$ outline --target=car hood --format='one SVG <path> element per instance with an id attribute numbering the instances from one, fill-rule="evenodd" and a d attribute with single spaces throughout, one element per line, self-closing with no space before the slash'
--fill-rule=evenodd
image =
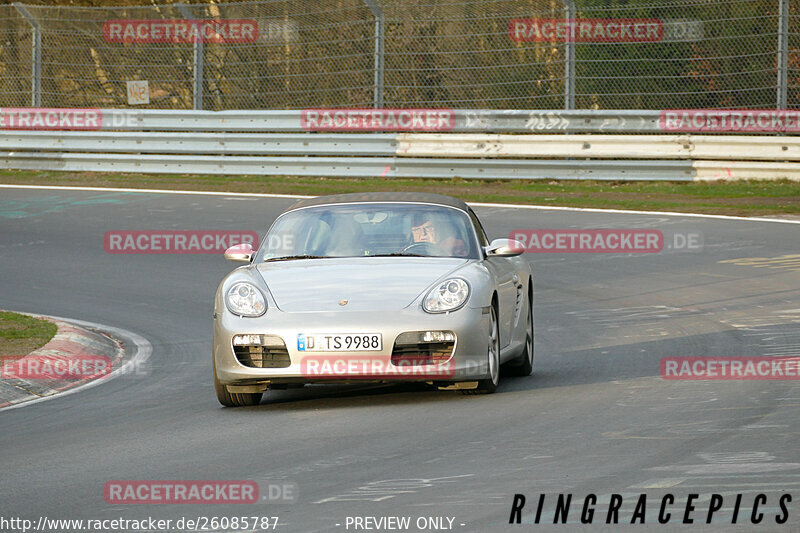
<path id="1" fill-rule="evenodd" d="M 280 309 L 285 312 L 368 311 L 389 311 L 402 309 L 410 305 L 417 297 L 437 280 L 466 264 L 468 260 L 458 258 L 374 257 L 356 257 L 282 261 L 261 263 L 256 266 Z M 347 305 L 339 304 L 346 299 Z"/>

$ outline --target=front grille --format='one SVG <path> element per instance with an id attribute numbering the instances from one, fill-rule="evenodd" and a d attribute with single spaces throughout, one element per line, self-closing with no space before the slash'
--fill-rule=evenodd
<path id="1" fill-rule="evenodd" d="M 391 363 L 397 366 L 404 365 L 426 365 L 439 364 L 448 361 L 452 356 L 454 348 L 455 342 L 450 341 L 448 342 L 422 342 L 410 344 L 403 344 L 395 343 L 391 357 Z"/>
<path id="2" fill-rule="evenodd" d="M 233 347 L 236 358 L 242 365 L 253 368 L 285 368 L 291 366 L 291 361 L 287 349 L 283 340 L 277 337 L 268 337 L 269 341 L 263 345 L 234 345 Z"/>

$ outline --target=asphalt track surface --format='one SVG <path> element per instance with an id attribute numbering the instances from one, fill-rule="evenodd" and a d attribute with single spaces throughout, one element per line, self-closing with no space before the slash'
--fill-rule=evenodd
<path id="1" fill-rule="evenodd" d="M 536 369 L 533 377 L 504 379 L 497 394 L 469 397 L 407 385 L 318 386 L 268 393 L 259 407 L 225 410 L 218 405 L 211 382 L 212 297 L 219 281 L 234 266 L 216 255 L 110 255 L 103 250 L 103 234 L 111 230 L 253 230 L 261 233 L 292 199 L 105 192 L 2 189 L 0 193 L 0 307 L 97 322 L 139 333 L 154 345 L 146 375 L 127 375 L 72 395 L 0 413 L 0 516 L 29 518 L 140 519 L 209 516 L 279 516 L 278 531 L 346 531 L 347 517 L 452 517 L 454 531 L 526 531 L 544 528 L 533 524 L 538 495 L 547 495 L 541 522 L 552 524 L 555 495 L 571 493 L 578 502 L 559 531 L 621 529 L 604 525 L 606 503 L 614 492 L 625 496 L 619 521 L 630 522 L 636 495 L 648 494 L 646 525 L 629 526 L 630 531 L 678 529 L 688 494 L 699 493 L 692 531 L 730 531 L 734 494 L 744 493 L 739 531 L 800 531 L 800 448 L 798 436 L 799 381 L 669 381 L 659 377 L 659 361 L 666 356 L 759 356 L 800 354 L 800 263 L 776 259 L 800 251 L 799 225 L 635 214 L 618 214 L 477 207 L 491 239 L 521 228 L 644 228 L 703 235 L 702 251 L 666 249 L 659 254 L 527 254 L 535 274 Z M 298 502 L 257 505 L 111 505 L 104 502 L 103 487 L 108 480 L 273 480 L 297 484 Z M 660 527 L 656 520 L 661 494 L 675 494 L 672 523 Z M 598 495 L 594 525 L 580 526 L 580 505 L 587 494 Z M 507 524 L 514 493 L 527 495 L 522 525 Z M 763 523 L 750 525 L 748 512 L 757 493 L 768 496 Z M 726 503 L 709 527 L 704 524 L 710 494 L 724 494 Z M 778 497 L 791 493 L 789 523 L 777 526 Z M 739 258 L 768 258 L 762 267 L 720 262 Z"/>

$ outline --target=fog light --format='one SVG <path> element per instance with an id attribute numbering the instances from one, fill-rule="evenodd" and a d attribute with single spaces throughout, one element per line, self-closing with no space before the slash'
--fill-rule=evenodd
<path id="1" fill-rule="evenodd" d="M 250 345 L 263 345 L 262 335 L 235 335 L 233 338 L 233 345 L 239 346 Z"/>
<path id="2" fill-rule="evenodd" d="M 422 338 L 423 342 L 451 342 L 455 340 L 453 332 L 449 331 L 427 331 L 423 333 Z"/>

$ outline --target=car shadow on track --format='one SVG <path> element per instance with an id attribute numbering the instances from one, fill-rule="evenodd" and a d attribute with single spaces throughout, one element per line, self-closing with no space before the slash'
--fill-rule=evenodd
<path id="1" fill-rule="evenodd" d="M 371 407 L 386 405 L 419 404 L 456 400 L 459 394 L 448 391 L 439 391 L 425 384 L 410 383 L 374 384 L 359 385 L 331 385 L 313 384 L 297 389 L 267 391 L 259 405 L 240 409 L 253 410 L 268 410 L 273 407 L 284 409 L 309 409 L 332 408 L 341 409 Z"/>
<path id="2" fill-rule="evenodd" d="M 432 386 L 422 383 L 404 383 L 349 385 L 338 384 L 334 385 L 314 384 L 296 389 L 266 391 L 260 405 L 238 409 L 263 410 L 272 407 L 305 409 L 332 408 L 351 408 L 372 407 L 386 405 L 413 405 L 452 402 L 474 401 L 482 398 L 489 399 L 508 391 L 532 390 L 537 388 L 535 375 L 523 377 L 503 377 L 496 393 L 492 395 L 481 394 L 473 395 L 466 395 L 454 390 L 439 390 Z"/>

